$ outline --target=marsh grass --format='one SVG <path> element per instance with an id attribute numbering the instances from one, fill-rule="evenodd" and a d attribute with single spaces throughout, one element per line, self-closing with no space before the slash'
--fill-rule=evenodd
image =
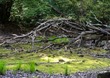
<path id="1" fill-rule="evenodd" d="M 48 57 L 47 63 L 50 63 L 50 59 Z"/>
<path id="2" fill-rule="evenodd" d="M 52 76 L 53 72 L 51 68 L 50 67 L 49 70 L 49 74 L 51 74 Z"/>
<path id="3" fill-rule="evenodd" d="M 35 62 L 31 62 L 29 63 L 30 73 L 34 73 L 36 71 L 36 67 Z"/>
<path id="4" fill-rule="evenodd" d="M 96 58 L 90 57 L 87 53 L 87 57 L 86 55 L 83 57 L 78 57 L 80 56 L 76 53 L 80 51 L 81 51 L 85 53 L 87 52 L 91 52 L 91 54 L 93 50 L 92 50 L 86 49 L 84 48 L 83 50 L 80 50 L 81 48 L 77 50 L 78 49 L 70 49 L 74 51 L 72 52 L 74 53 L 70 54 L 69 51 L 65 52 L 64 49 L 56 50 L 52 50 L 48 49 L 41 52 L 40 50 L 38 53 L 31 52 L 33 53 L 20 52 L 22 53 L 16 53 L 13 55 L 7 58 L 6 56 L 2 56 L 5 58 L 1 58 L 1 60 L 6 62 L 7 66 L 6 64 L 7 70 L 9 69 L 10 70 L 15 70 L 15 66 L 17 70 L 22 70 L 23 68 L 23 71 L 26 70 L 24 71 L 30 72 L 30 71 L 32 68 L 35 72 L 34 68 L 35 70 L 35 64 L 33 67 L 33 64 L 31 68 L 30 66 L 32 65 L 29 65 L 30 61 L 36 61 L 36 59 L 38 63 L 43 62 L 49 63 L 50 62 L 58 62 L 59 60 L 59 59 L 63 58 L 67 60 L 66 62 L 65 60 L 65 64 L 69 66 L 69 74 L 72 73 L 76 73 L 74 72 L 89 70 L 98 69 L 98 67 L 106 67 L 110 66 L 110 59 L 106 58 L 105 59 L 103 58 Z M 39 63 L 36 69 L 38 69 L 40 71 L 50 73 L 64 73 L 64 70 L 66 74 L 68 69 L 68 68 L 65 67 L 65 65 L 59 64 L 55 64 L 51 65 L 51 68 L 50 65 L 39 65 Z M 31 48 L 31 44 L 27 44 L 23 45 L 20 44 L 20 46 L 27 50 L 27 48 L 28 50 L 30 46 Z M 10 63 L 14 63 L 21 61 L 22 63 L 26 63 L 25 62 L 29 64 L 22 64 L 22 66 L 18 64 L 18 65 L 16 64 L 14 65 L 10 65 Z M 0 53 L 4 53 L 3 50 L 0 49 Z M 6 50 L 6 54 L 7 53 L 10 51 Z M 50 71 L 48 68 L 48 67 L 52 69 Z M 98 52 L 100 53 L 99 51 L 97 52 L 97 50 L 94 50 L 95 51 L 98 53 Z M 22 58 L 19 57 L 23 56 L 22 57 Z M 66 63 L 69 62 L 71 63 Z M 23 67 L 21 68 L 19 67 Z"/>
<path id="5" fill-rule="evenodd" d="M 67 76 L 69 75 L 69 70 L 67 65 L 66 64 L 64 71 L 64 75 Z"/>
<path id="6" fill-rule="evenodd" d="M 1 61 L 0 62 L 0 75 L 4 75 L 6 71 L 6 66 L 5 62 Z"/>
<path id="7" fill-rule="evenodd" d="M 22 63 L 20 61 L 15 68 L 16 72 L 17 71 L 21 70 Z"/>

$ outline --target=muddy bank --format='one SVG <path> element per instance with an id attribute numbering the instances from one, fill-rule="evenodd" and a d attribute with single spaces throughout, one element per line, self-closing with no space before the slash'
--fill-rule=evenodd
<path id="1" fill-rule="evenodd" d="M 107 71 L 93 72 L 79 72 L 72 74 L 68 75 L 58 74 L 50 74 L 44 73 L 37 71 L 34 73 L 25 72 L 21 71 L 14 72 L 10 71 L 7 71 L 5 75 L 0 75 L 0 78 L 109 78 L 110 77 L 110 73 L 107 69 Z"/>
<path id="2" fill-rule="evenodd" d="M 55 75 L 51 74 L 52 75 L 48 74 L 39 72 L 31 73 L 25 73 L 20 71 L 16 72 L 16 74 L 10 71 L 7 71 L 5 75 L 1 75 L 0 78 L 97 78 L 97 74 L 95 73 L 86 73 L 88 72 L 84 73 L 81 73 L 81 72 L 73 74 L 67 76 L 60 74 Z"/>

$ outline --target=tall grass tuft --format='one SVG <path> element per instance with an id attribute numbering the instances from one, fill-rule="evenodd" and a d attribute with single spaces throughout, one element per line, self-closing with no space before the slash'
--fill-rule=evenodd
<path id="1" fill-rule="evenodd" d="M 69 74 L 68 66 L 67 65 L 65 66 L 64 75 L 66 76 L 70 75 Z"/>
<path id="2" fill-rule="evenodd" d="M 21 68 L 22 63 L 20 61 L 15 68 L 16 71 L 19 71 Z"/>
<path id="3" fill-rule="evenodd" d="M 6 71 L 6 66 L 5 62 L 1 61 L 0 62 L 0 75 L 4 75 Z"/>
<path id="4" fill-rule="evenodd" d="M 34 62 L 30 62 L 29 64 L 30 72 L 31 73 L 35 72 L 36 70 L 36 66 Z"/>
<path id="5" fill-rule="evenodd" d="M 49 57 L 47 63 L 50 63 L 50 60 Z"/>

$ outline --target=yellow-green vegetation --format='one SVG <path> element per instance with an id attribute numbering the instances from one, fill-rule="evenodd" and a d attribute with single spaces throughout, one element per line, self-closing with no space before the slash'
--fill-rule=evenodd
<path id="1" fill-rule="evenodd" d="M 107 51 L 98 48 L 94 49 L 83 48 L 71 49 L 72 51 L 72 53 L 68 51 L 63 50 L 65 49 L 56 50 L 52 50 L 48 49 L 44 51 L 40 51 L 35 53 L 36 52 L 31 52 L 29 53 L 23 50 L 24 51 L 19 52 L 15 52 L 15 50 L 7 50 L 3 48 L 0 48 L 0 53 L 4 54 L 5 53 L 9 54 L 10 55 L 2 56 L 0 60 L 5 62 L 6 64 L 6 69 L 9 70 L 20 70 L 34 72 L 36 70 L 40 70 L 38 71 L 49 73 L 51 74 L 56 73 L 60 73 L 67 74 L 74 73 L 79 71 L 83 71 L 94 70 L 110 66 L 110 60 L 106 58 L 96 58 L 89 56 L 89 53 L 93 53 L 97 54 L 97 53 L 101 54 L 102 53 L 106 53 Z M 27 44 L 17 46 L 18 44 L 15 46 L 15 44 L 14 43 L 14 47 L 21 47 L 24 49 L 30 49 L 31 45 L 32 44 L 26 45 Z M 76 53 L 78 52 L 80 51 L 86 55 L 80 55 Z"/>
<path id="2" fill-rule="evenodd" d="M 69 42 L 69 39 L 67 38 L 59 38 L 56 36 L 52 36 L 47 39 L 49 40 L 53 40 L 50 42 L 55 43 L 64 43 Z"/>
<path id="3" fill-rule="evenodd" d="M 64 75 L 67 76 L 69 75 L 68 66 L 65 66 L 65 70 Z"/>
<path id="4" fill-rule="evenodd" d="M 11 52 L 11 50 L 5 49 L 1 47 L 0 49 L 0 53 L 3 54 L 3 53 L 7 53 Z"/>
<path id="5" fill-rule="evenodd" d="M 33 72 L 33 71 L 37 70 L 48 73 L 64 73 L 62 74 L 69 73 L 74 73 L 80 71 L 84 71 L 98 69 L 102 68 L 107 67 L 110 65 L 110 60 L 106 58 L 95 58 L 88 55 L 85 55 L 82 57 L 79 55 L 75 53 L 72 53 L 72 55 L 69 51 L 65 52 L 62 48 L 61 50 L 46 50 L 42 52 L 32 53 L 28 53 L 24 52 L 16 53 L 11 56 L 11 55 L 6 57 L 2 57 L 0 60 L 0 61 L 4 61 L 7 65 L 6 66 L 7 70 L 19 70 L 21 69 L 25 71 L 29 71 Z M 86 49 L 84 49 L 85 51 L 86 51 Z M 34 64 L 35 62 L 36 64 L 36 65 Z M 3 52 L 0 52 L 0 54 L 1 53 Z M 64 67 L 67 66 L 66 68 Z M 87 52 L 88 50 L 87 48 Z M 2 51 L 4 50 L 0 50 Z M 75 49 L 74 51 L 76 51 Z M 82 50 L 83 52 L 83 49 Z M 54 62 L 56 63 L 53 63 Z M 51 64 L 52 63 L 54 64 Z"/>
<path id="6" fill-rule="evenodd" d="M 20 61 L 15 68 L 16 71 L 21 70 L 21 67 L 22 63 Z"/>
<path id="7" fill-rule="evenodd" d="M 0 62 L 0 75 L 6 74 L 5 73 L 6 69 L 5 64 L 5 62 L 1 61 Z"/>
<path id="8" fill-rule="evenodd" d="M 36 66 L 34 62 L 30 62 L 29 64 L 30 72 L 32 73 L 36 71 Z"/>

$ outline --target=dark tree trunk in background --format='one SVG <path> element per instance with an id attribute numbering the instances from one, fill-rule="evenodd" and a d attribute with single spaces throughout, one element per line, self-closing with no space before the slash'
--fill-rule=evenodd
<path id="1" fill-rule="evenodd" d="M 0 35 L 1 35 L 13 32 L 15 28 L 16 29 L 17 29 L 16 26 L 16 24 L 14 24 L 10 21 L 9 21 L 11 10 L 14 0 L 0 0 Z M 13 28 L 13 26 L 14 26 L 14 27 Z M 15 29 L 15 31 L 16 31 L 16 30 Z"/>
<path id="2" fill-rule="evenodd" d="M 3 0 L 0 4 L 0 23 L 3 24 L 8 22 L 9 21 L 10 13 L 13 2 L 13 0 Z"/>

